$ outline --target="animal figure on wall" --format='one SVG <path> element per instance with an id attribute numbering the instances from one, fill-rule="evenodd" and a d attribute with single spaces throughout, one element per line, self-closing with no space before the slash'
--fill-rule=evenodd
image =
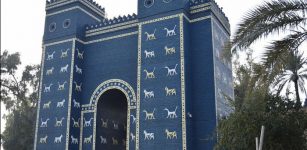
<path id="1" fill-rule="evenodd" d="M 69 49 L 68 49 L 65 51 L 61 50 L 61 57 L 59 58 L 63 58 L 68 57 L 68 53 Z"/>
<path id="2" fill-rule="evenodd" d="M 154 71 L 155 73 L 155 67 L 152 72 L 149 72 L 149 71 L 145 69 L 144 71 L 146 74 L 146 78 L 144 79 L 154 79 L 155 77 Z"/>
<path id="3" fill-rule="evenodd" d="M 73 117 L 72 119 L 73 123 L 73 127 L 79 128 L 80 126 L 79 127 L 80 118 L 78 118 L 77 122 Z"/>
<path id="4" fill-rule="evenodd" d="M 39 143 L 45 143 L 46 145 L 48 136 L 46 135 L 45 137 L 41 137 L 39 141 Z"/>
<path id="5" fill-rule="evenodd" d="M 167 28 L 164 28 L 165 31 L 166 29 L 166 37 L 172 36 L 176 35 L 176 34 L 175 30 L 177 25 L 176 24 L 172 30 L 171 30 Z"/>
<path id="6" fill-rule="evenodd" d="M 43 109 L 50 109 L 50 107 L 51 101 L 49 101 L 43 105 Z"/>
<path id="7" fill-rule="evenodd" d="M 113 125 L 113 129 L 118 130 L 119 129 L 118 125 L 119 124 L 114 121 L 112 121 Z"/>
<path id="8" fill-rule="evenodd" d="M 99 143 L 103 144 L 107 144 L 107 139 L 105 137 L 101 136 L 100 135 L 101 142 Z"/>
<path id="9" fill-rule="evenodd" d="M 63 117 L 62 116 L 61 120 L 57 120 L 57 116 L 56 119 L 55 127 L 59 127 L 62 126 L 62 123 L 65 118 Z"/>
<path id="10" fill-rule="evenodd" d="M 62 136 L 62 133 L 59 137 L 55 137 L 54 139 L 54 143 L 61 143 L 62 141 L 63 134 Z"/>
<path id="11" fill-rule="evenodd" d="M 152 113 L 151 111 L 151 113 L 146 110 L 143 110 L 143 112 L 144 112 L 146 116 L 145 115 L 145 120 L 151 120 L 155 119 L 154 115 L 155 109 L 155 107 Z"/>
<path id="12" fill-rule="evenodd" d="M 48 121 L 51 119 L 47 118 L 46 121 L 43 121 L 41 117 L 41 126 L 39 127 L 47 127 Z"/>
<path id="13" fill-rule="evenodd" d="M 172 132 L 167 129 L 165 131 L 167 138 L 168 139 L 175 139 L 176 138 L 177 140 L 177 135 L 176 131 L 172 131 Z"/>
<path id="14" fill-rule="evenodd" d="M 189 117 L 190 118 L 194 117 L 193 116 L 189 111 L 187 114 Z"/>
<path id="15" fill-rule="evenodd" d="M 81 92 L 82 90 L 82 83 L 79 84 L 79 86 L 75 80 L 74 82 L 75 86 L 75 90 L 78 92 Z"/>
<path id="16" fill-rule="evenodd" d="M 145 130 L 143 131 L 144 135 L 144 140 L 154 140 L 154 133 L 149 133 Z"/>
<path id="17" fill-rule="evenodd" d="M 51 60 L 55 58 L 54 57 L 55 51 L 53 51 L 50 55 L 47 51 L 47 60 Z"/>
<path id="18" fill-rule="evenodd" d="M 176 52 L 176 48 L 174 47 L 169 48 L 166 46 L 164 47 L 165 51 L 165 55 L 169 55 L 177 53 Z"/>
<path id="19" fill-rule="evenodd" d="M 68 72 L 68 68 L 69 66 L 67 63 L 65 66 L 61 67 L 60 72 L 61 73 L 67 73 Z"/>
<path id="20" fill-rule="evenodd" d="M 145 32 L 146 36 L 147 36 L 146 41 L 153 40 L 157 39 L 156 38 L 155 36 L 156 30 L 156 28 L 153 33 L 149 34 L 148 32 Z"/>
<path id="21" fill-rule="evenodd" d="M 52 67 L 46 71 L 46 75 L 52 75 L 54 70 L 54 67 Z"/>
<path id="22" fill-rule="evenodd" d="M 44 92 L 47 92 L 45 93 L 50 92 L 51 92 L 51 88 L 53 84 L 52 83 L 48 85 L 50 86 L 46 86 L 44 83 Z"/>
<path id="23" fill-rule="evenodd" d="M 103 117 L 102 119 L 101 117 L 102 125 L 103 128 L 108 128 L 108 119 L 104 121 Z"/>
<path id="24" fill-rule="evenodd" d="M 57 102 L 57 106 L 55 107 L 60 108 L 64 108 L 64 105 L 66 100 L 65 99 L 61 100 L 63 101 Z"/>
<path id="25" fill-rule="evenodd" d="M 133 115 L 129 115 L 131 116 L 133 121 L 132 122 L 133 125 L 136 121 L 136 117 Z"/>
<path id="26" fill-rule="evenodd" d="M 80 52 L 78 48 L 77 50 L 77 54 L 78 52 L 77 56 L 79 59 L 83 59 L 83 57 L 84 51 Z"/>
<path id="27" fill-rule="evenodd" d="M 82 69 L 77 66 L 79 65 L 75 65 L 76 71 L 76 73 L 82 74 Z"/>
<path id="28" fill-rule="evenodd" d="M 87 121 L 84 117 L 84 127 L 88 127 L 91 126 L 91 122 L 93 119 L 94 118 L 89 118 L 91 119 Z"/>
<path id="29" fill-rule="evenodd" d="M 174 68 L 171 69 L 167 66 L 163 67 L 166 68 L 168 71 L 167 76 L 172 76 L 177 75 L 177 73 L 176 69 L 178 65 L 177 63 Z"/>
<path id="30" fill-rule="evenodd" d="M 88 144 L 91 143 L 92 139 L 92 135 L 91 135 L 88 137 L 84 138 L 84 144 Z"/>
<path id="31" fill-rule="evenodd" d="M 78 102 L 74 99 L 73 98 L 74 107 L 76 108 L 80 108 L 80 102 Z"/>
<path id="32" fill-rule="evenodd" d="M 131 141 L 135 141 L 136 136 L 132 133 L 130 133 L 131 139 Z"/>
<path id="33" fill-rule="evenodd" d="M 145 98 L 149 99 L 147 98 L 154 98 L 155 94 L 154 95 L 154 91 L 148 91 L 145 89 L 144 88 L 144 92 Z"/>
<path id="34" fill-rule="evenodd" d="M 175 88 L 171 89 L 166 86 L 165 88 L 166 94 L 166 96 L 169 96 L 176 95 L 176 89 Z"/>
<path id="35" fill-rule="evenodd" d="M 73 135 L 71 135 L 71 143 L 74 144 L 78 144 L 78 139 L 73 137 Z"/>
<path id="36" fill-rule="evenodd" d="M 149 51 L 145 50 L 144 52 L 145 54 L 145 58 L 150 58 L 155 57 L 155 52 L 153 51 Z"/>
<path id="37" fill-rule="evenodd" d="M 176 106 L 175 110 L 173 111 L 171 111 L 167 108 L 163 109 L 166 111 L 167 111 L 168 114 L 166 118 L 171 118 L 172 119 L 177 118 L 177 116 L 176 111 L 178 107 Z"/>
<path id="38" fill-rule="evenodd" d="M 65 84 L 67 84 L 67 81 L 64 81 L 63 84 L 60 84 L 58 81 L 58 90 L 60 91 L 65 90 Z"/>
<path id="39" fill-rule="evenodd" d="M 112 144 L 114 145 L 118 145 L 118 140 L 113 137 L 112 138 Z"/>

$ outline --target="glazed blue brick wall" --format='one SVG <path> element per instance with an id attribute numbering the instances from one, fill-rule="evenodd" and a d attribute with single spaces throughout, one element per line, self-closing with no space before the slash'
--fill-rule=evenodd
<path id="1" fill-rule="evenodd" d="M 84 111 L 75 106 L 74 100 L 81 105 L 88 105 L 94 91 L 102 82 L 112 79 L 120 79 L 130 84 L 135 92 L 137 92 L 138 68 L 138 36 L 142 35 L 141 44 L 140 93 L 139 126 L 139 149 L 165 149 L 178 150 L 182 149 L 182 121 L 186 122 L 187 149 L 201 150 L 206 149 L 213 149 L 215 142 L 215 129 L 218 117 L 229 115 L 231 109 L 225 99 L 219 92 L 233 97 L 233 88 L 231 84 L 231 66 L 218 56 L 222 48 L 222 43 L 229 38 L 228 30 L 210 10 L 190 14 L 186 1 L 174 1 L 170 3 L 156 0 L 154 6 L 145 10 L 142 1 L 139 1 L 139 13 L 138 17 L 142 30 L 137 33 L 139 27 L 135 26 L 92 36 L 86 36 L 86 25 L 92 25 L 101 26 L 104 22 L 99 23 L 87 14 L 77 9 L 46 17 L 44 44 L 75 38 L 79 41 L 59 43 L 52 46 L 46 46 L 46 52 L 56 51 L 55 61 L 44 61 L 44 73 L 42 83 L 47 85 L 52 82 L 56 83 L 50 94 L 42 92 L 38 126 L 41 126 L 41 118 L 44 120 L 50 117 L 47 128 L 38 127 L 37 143 L 37 149 L 65 149 L 66 132 L 69 128 L 68 149 L 78 149 L 81 143 L 84 150 L 94 148 L 92 143 L 85 144 L 83 139 L 93 136 L 93 121 L 90 127 L 83 127 L 82 133 L 79 127 L 73 126 L 73 118 L 78 121 L 83 111 L 83 118 L 79 124 L 94 117 L 94 113 Z M 182 120 L 181 70 L 180 51 L 180 22 L 178 14 L 184 13 L 189 19 L 184 18 L 183 27 L 185 82 L 185 112 L 186 120 Z M 66 63 L 69 64 L 68 72 L 73 71 L 71 84 L 69 74 L 60 74 L 56 72 L 52 76 L 46 76 L 46 70 L 54 66 L 55 72 Z M 49 10 L 46 13 L 53 13 L 63 9 L 78 6 L 82 8 L 98 18 L 104 19 L 80 3 L 76 2 L 71 4 Z M 65 116 L 62 127 L 54 127 L 56 116 Z M 69 85 L 71 85 L 71 118 L 66 118 L 68 114 L 68 105 Z M 64 82 L 65 79 L 67 82 L 65 91 L 57 91 L 57 82 Z M 50 22 L 57 22 L 57 30 L 51 34 L 48 30 Z M 151 72 L 155 68 L 155 79 L 146 79 L 145 69 Z M 53 99 L 51 110 L 41 109 L 48 99 Z M 164 28 L 173 29 L 176 24 L 175 31 L 176 35 L 167 37 Z M 165 108 L 174 111 L 176 107 L 177 118 L 167 118 L 168 113 Z M 156 28 L 155 40 L 147 41 L 145 32 L 153 33 Z M 68 58 L 60 59 L 61 50 L 69 48 L 72 50 L 68 52 Z M 169 139 L 166 134 L 165 129 L 176 132 L 177 138 Z M 176 89 L 176 95 L 166 95 L 165 86 Z M 173 15 L 177 17 L 142 24 L 146 21 Z M 175 76 L 167 76 L 168 70 L 163 67 L 173 68 L 177 65 Z M 177 49 L 174 54 L 165 55 L 165 46 Z M 71 19 L 71 26 L 65 30 L 62 26 L 64 19 Z M 66 98 L 65 109 L 55 107 L 62 98 Z M 154 98 L 145 98 L 144 90 L 154 91 Z M 154 120 L 146 119 L 146 114 L 143 110 L 150 112 L 154 110 Z M 154 133 L 154 139 L 145 139 L 144 130 Z M 154 51 L 156 57 L 146 58 L 144 50 Z M 96 134 L 96 149 L 101 149 L 99 133 Z M 54 143 L 54 137 L 64 134 L 61 143 Z M 136 124 L 130 123 L 130 133 L 136 134 Z M 39 139 L 48 134 L 48 139 L 46 144 L 39 143 Z M 77 92 L 75 82 L 82 85 L 82 92 Z M 130 149 L 135 149 L 135 141 L 129 140 Z M 78 58 L 77 49 L 83 53 L 83 59 Z M 130 115 L 137 116 L 136 109 L 131 109 Z M 135 34 L 122 37 L 114 37 L 133 32 Z M 76 65 L 82 69 L 82 74 L 76 72 Z M 78 144 L 72 142 L 71 137 L 78 138 Z M 111 37 L 115 38 L 98 42 L 94 41 Z M 102 124 L 99 117 L 96 123 L 97 127 Z M 211 16 L 210 18 L 194 21 L 198 18 Z M 66 119 L 70 119 L 68 129 Z M 74 60 L 73 66 L 70 66 L 73 57 Z M 222 77 L 216 76 L 219 71 Z M 72 56 L 73 49 L 75 54 Z"/>
<path id="2" fill-rule="evenodd" d="M 193 137 L 193 145 L 195 149 L 213 149 L 214 142 L 210 139 L 214 136 L 214 132 L 216 124 L 215 109 L 214 73 L 213 54 L 212 48 L 211 29 L 211 22 L 208 18 L 208 20 L 201 21 L 191 24 L 190 33 L 191 38 L 190 41 L 190 45 L 192 45 L 190 48 L 192 62 L 191 63 L 192 75 L 191 79 L 192 89 L 192 97 L 193 105 L 192 103 L 193 125 L 193 130 L 194 128 Z"/>
<path id="3" fill-rule="evenodd" d="M 121 79 L 129 83 L 134 89 L 136 92 L 137 68 L 137 39 L 137 35 L 130 36 L 107 41 L 93 44 L 86 45 L 85 49 L 86 49 L 84 62 L 83 66 L 84 70 L 83 80 L 84 90 L 82 97 L 83 101 L 82 104 L 88 104 L 90 98 L 94 91 L 96 87 L 104 81 L 111 79 Z"/>
<path id="4" fill-rule="evenodd" d="M 147 9 L 144 5 L 144 1 L 140 0 L 138 2 L 138 14 L 139 18 L 142 18 L 159 14 L 163 14 L 162 13 L 176 10 L 185 8 L 187 3 L 187 0 L 176 1 L 171 3 L 166 3 L 161 0 L 161 1 L 154 0 L 154 5 L 152 7 L 148 8 Z M 170 1 L 168 0 L 163 0 L 166 1 Z M 162 6 L 164 7 L 161 7 Z"/>
<path id="5" fill-rule="evenodd" d="M 141 72 L 140 117 L 140 149 L 163 149 L 166 147 L 169 149 L 181 149 L 182 138 L 181 133 L 182 128 L 181 124 L 182 120 L 181 119 L 181 80 L 180 76 L 181 72 L 180 67 L 180 36 L 179 27 L 180 29 L 179 17 L 167 20 L 142 25 L 142 53 Z M 167 129 L 172 132 L 175 131 L 177 135 L 177 139 L 168 139 L 165 130 Z M 165 87 L 176 89 L 176 95 L 170 96 L 166 96 Z M 165 108 L 169 109 L 169 111 L 176 111 L 177 118 L 170 119 L 166 117 L 168 114 Z M 143 112 L 144 110 L 152 113 L 154 109 L 155 120 L 146 120 L 146 113 Z M 166 36 L 165 28 L 172 30 L 176 25 L 175 31 L 176 35 L 172 36 Z M 149 140 L 145 138 L 144 131 L 154 133 L 155 136 L 153 140 Z M 165 66 L 169 67 L 170 69 L 174 69 L 177 64 L 176 70 L 177 74 L 173 76 L 167 75 L 168 71 Z M 165 46 L 169 48 L 174 47 L 177 51 L 173 54 L 166 55 Z M 145 50 L 150 51 L 154 51 L 156 57 L 147 58 L 144 52 Z M 154 92 L 154 98 L 146 98 L 144 90 Z M 147 40 L 147 36 L 145 32 L 151 34 L 155 32 L 156 39 L 152 40 Z M 151 72 L 154 70 L 155 78 L 151 79 L 147 78 L 147 74 L 144 70 Z"/>
<path id="6" fill-rule="evenodd" d="M 76 86 L 74 82 L 75 82 L 78 84 L 82 83 L 82 76 L 84 69 L 83 63 L 84 59 L 84 57 L 82 60 L 82 57 L 78 57 L 78 51 L 84 55 L 84 48 L 83 44 L 79 43 L 80 42 L 75 42 L 75 48 L 73 72 L 74 72 L 72 82 L 72 92 L 71 111 L 70 126 L 69 147 L 72 149 L 78 149 L 79 145 L 79 141 L 78 139 L 78 144 L 72 142 L 72 138 L 76 138 L 79 139 L 80 135 L 81 107 L 82 98 L 81 96 L 81 92 L 76 91 L 75 86 Z M 76 66 L 82 70 L 82 73 L 76 72 Z M 74 122 L 78 122 L 79 124 L 79 128 L 78 126 L 74 126 Z M 80 106 L 80 107 L 78 106 L 79 104 Z"/>
<path id="7" fill-rule="evenodd" d="M 42 124 L 41 118 L 44 122 L 49 117 L 48 125 L 47 127 L 38 127 L 38 138 L 46 137 L 44 135 L 48 135 L 47 141 L 46 145 L 37 144 L 37 149 L 44 149 L 45 146 L 51 149 L 65 149 L 65 144 L 66 131 L 67 127 L 66 126 L 68 109 L 68 102 L 69 98 L 68 96 L 70 72 L 70 65 L 71 59 L 72 45 L 71 41 L 63 44 L 52 46 L 46 47 L 45 52 L 46 50 L 45 59 L 43 77 L 42 83 L 43 87 L 41 95 L 40 108 L 41 108 L 39 122 L 39 126 Z M 68 56 L 64 58 L 60 58 L 61 56 L 61 50 L 65 50 L 69 48 Z M 61 91 L 58 90 L 58 82 L 61 84 L 66 81 L 67 82 L 65 85 L 65 90 Z M 55 137 L 60 137 L 58 136 L 63 135 L 62 140 L 61 138 L 61 143 L 55 144 L 53 143 Z M 55 127 L 56 120 L 55 116 L 59 121 L 63 116 L 64 118 L 61 126 Z M 68 65 L 67 72 L 60 73 L 61 67 Z M 53 84 L 50 89 L 50 92 L 44 92 L 45 86 L 50 86 L 48 85 L 52 83 Z M 47 71 L 53 67 L 54 69 L 52 75 L 46 75 Z M 63 107 L 57 107 L 58 103 L 62 101 L 64 98 L 65 100 Z M 44 109 L 44 104 L 49 103 L 47 102 L 51 101 L 50 108 Z M 54 52 L 53 59 L 48 60 L 48 55 L 50 55 Z"/>
<path id="8" fill-rule="evenodd" d="M 190 32 L 191 25 L 189 24 L 188 20 L 184 19 L 184 37 L 185 63 L 185 81 L 186 89 L 185 87 L 186 97 L 186 119 L 187 125 L 186 123 L 187 137 L 187 149 L 193 149 L 193 143 L 192 145 L 193 135 L 193 131 L 192 120 L 193 116 L 192 112 L 193 108 L 192 89 L 192 68 L 190 67 L 193 59 L 191 57 L 191 51 L 190 46 L 191 48 L 190 41 L 191 37 Z"/>

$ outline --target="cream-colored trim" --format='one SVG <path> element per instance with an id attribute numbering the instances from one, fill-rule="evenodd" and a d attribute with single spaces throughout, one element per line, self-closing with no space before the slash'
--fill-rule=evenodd
<path id="1" fill-rule="evenodd" d="M 134 24 L 123 26 L 120 27 L 107 30 L 98 31 L 98 32 L 91 33 L 84 35 L 87 37 L 97 35 L 106 33 L 111 32 L 112 32 L 125 29 L 135 27 L 139 25 L 136 23 Z"/>
<path id="2" fill-rule="evenodd" d="M 137 30 L 136 32 L 127 33 L 123 34 L 110 37 L 100 39 L 87 42 L 84 43 L 89 44 L 100 42 L 101 42 L 114 39 L 124 37 L 138 34 Z"/>
<path id="3" fill-rule="evenodd" d="M 45 61 L 44 63 L 45 58 L 46 46 L 43 46 L 41 65 L 41 73 L 40 77 L 39 90 L 39 95 L 38 99 L 37 110 L 36 125 L 35 130 L 34 145 L 34 150 L 38 149 L 37 148 L 37 140 L 38 136 L 39 120 L 40 109 L 41 101 L 42 89 L 42 85 L 44 70 L 44 65 Z"/>
<path id="4" fill-rule="evenodd" d="M 135 20 L 127 22 L 123 23 L 120 23 L 118 24 L 105 27 L 94 29 L 86 31 L 87 34 L 100 31 L 109 29 L 117 27 L 126 25 L 136 23 L 138 22 L 138 20 Z"/>
<path id="5" fill-rule="evenodd" d="M 158 18 L 155 19 L 142 22 L 138 23 L 143 25 L 153 23 L 165 20 L 167 20 L 178 17 L 183 14 L 177 14 L 173 15 L 164 17 Z"/>
<path id="6" fill-rule="evenodd" d="M 58 7 L 69 4 L 75 2 L 79 1 L 80 2 L 86 6 L 99 15 L 103 17 L 105 17 L 105 13 L 101 10 L 97 8 L 95 8 L 97 7 L 87 1 L 84 2 L 83 0 L 67 0 L 66 2 L 62 1 L 58 2 L 53 2 L 55 3 L 49 4 L 47 5 L 45 10 L 47 10 Z"/>
<path id="7" fill-rule="evenodd" d="M 204 8 L 196 9 L 189 12 L 192 14 L 198 13 L 204 11 L 212 9 L 211 8 L 211 6 L 206 6 L 208 7 L 202 7 Z"/>
<path id="8" fill-rule="evenodd" d="M 43 45 L 47 47 L 49 46 L 56 45 L 64 43 L 71 42 L 75 39 L 73 37 L 72 39 L 68 39 L 55 42 L 46 44 Z"/>
<path id="9" fill-rule="evenodd" d="M 44 46 L 49 46 L 56 45 L 68 42 L 73 42 L 71 41 L 75 40 L 83 44 L 90 44 L 100 42 L 111 40 L 118 38 L 120 38 L 124 37 L 138 34 L 138 31 L 134 31 L 136 32 L 124 33 L 126 34 L 121 34 L 114 36 L 103 38 L 99 39 L 86 42 L 81 40 L 82 39 L 73 38 L 64 40 L 51 43 L 44 44 Z"/>
<path id="10" fill-rule="evenodd" d="M 74 66 L 73 68 L 75 61 L 75 47 L 76 41 L 75 38 L 72 42 L 72 50 L 71 48 L 72 52 L 71 65 L 70 64 L 71 68 L 69 86 L 69 93 L 68 108 L 67 121 L 66 138 L 66 148 L 64 149 L 68 150 L 69 148 L 69 142 L 70 128 L 71 112 L 72 95 L 73 87 L 73 80 L 74 70 Z"/>
<path id="11" fill-rule="evenodd" d="M 182 110 L 182 149 L 185 150 L 187 149 L 186 130 L 186 115 L 185 109 L 186 111 L 185 100 L 186 102 L 185 95 L 185 69 L 184 52 L 184 28 L 183 19 L 183 15 L 180 15 L 180 50 L 181 69 L 181 100 L 182 106 L 181 104 Z"/>
<path id="12" fill-rule="evenodd" d="M 67 2 L 74 1 L 78 1 L 76 0 L 59 0 L 59 1 L 48 4 L 45 6 L 49 8 L 50 7 L 52 7 L 59 4 L 63 5 L 64 1 L 66 5 Z"/>
<path id="13" fill-rule="evenodd" d="M 46 18 L 47 17 L 63 13 L 74 10 L 78 9 L 85 13 L 91 17 L 99 22 L 101 22 L 101 20 L 90 13 L 84 9 L 79 6 L 75 6 L 67 9 L 65 9 L 52 13 L 46 14 Z"/>
<path id="14" fill-rule="evenodd" d="M 193 23 L 198 22 L 204 20 L 213 18 L 210 16 L 204 16 L 206 17 L 202 17 L 195 19 L 191 20 L 190 23 Z"/>
<path id="15" fill-rule="evenodd" d="M 190 6 L 190 10 L 198 9 L 199 8 L 209 6 L 211 5 L 211 2 L 207 2 L 209 3 L 203 3 L 205 4 L 198 5 L 191 7 Z"/>
<path id="16" fill-rule="evenodd" d="M 139 31 L 138 38 L 138 56 L 137 73 L 137 109 L 136 116 L 137 120 L 136 131 L 136 150 L 139 150 L 139 135 L 140 121 L 140 101 L 141 103 L 140 96 L 141 80 L 141 62 L 142 56 L 141 58 L 142 52 L 142 24 L 139 24 L 138 33 Z"/>
<path id="17" fill-rule="evenodd" d="M 118 79 L 110 79 L 112 80 L 108 80 L 100 84 L 94 91 L 90 99 L 90 101 L 89 105 L 93 105 L 96 106 L 98 100 L 101 95 L 98 94 L 101 94 L 101 89 L 108 89 L 108 87 L 113 86 L 122 86 L 126 91 L 127 89 L 129 95 L 128 99 L 132 101 L 128 101 L 131 103 L 135 103 L 136 101 L 136 97 L 133 88 L 126 82 L 122 80 Z M 130 103 L 129 105 L 131 105 Z"/>
<path id="18" fill-rule="evenodd" d="M 81 115 L 80 120 L 81 120 L 80 123 L 80 131 L 79 146 L 79 150 L 82 150 L 83 136 L 83 127 L 84 113 L 88 113 L 90 112 L 85 112 L 81 111 Z"/>

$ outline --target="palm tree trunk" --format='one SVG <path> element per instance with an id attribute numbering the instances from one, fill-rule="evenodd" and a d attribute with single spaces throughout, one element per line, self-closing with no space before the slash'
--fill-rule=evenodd
<path id="1" fill-rule="evenodd" d="M 293 81 L 295 85 L 296 99 L 296 106 L 299 108 L 301 105 L 299 93 L 298 82 L 299 81 L 295 80 Z"/>

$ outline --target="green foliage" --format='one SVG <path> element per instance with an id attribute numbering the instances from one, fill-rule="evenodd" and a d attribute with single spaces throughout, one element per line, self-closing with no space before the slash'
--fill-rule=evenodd
<path id="1" fill-rule="evenodd" d="M 274 88 L 277 88 L 277 94 L 279 94 L 282 89 L 289 89 L 293 83 L 296 95 L 297 105 L 298 109 L 301 105 L 300 100 L 300 96 L 299 92 L 302 91 L 306 93 L 304 87 L 304 83 L 306 78 L 305 71 L 301 72 L 306 62 L 298 50 L 302 43 L 307 41 L 307 31 L 306 27 L 307 21 L 306 14 L 307 16 L 307 1 L 303 0 L 269 0 L 249 11 L 243 18 L 242 24 L 240 23 L 232 41 L 228 45 L 225 49 L 228 50 L 228 53 L 233 52 L 232 54 L 236 54 L 240 50 L 246 51 L 250 45 L 261 39 L 265 38 L 271 35 L 282 33 L 287 35 L 283 38 L 272 42 L 270 46 L 267 47 L 262 59 L 262 63 L 260 68 L 259 77 L 263 81 L 267 83 Z"/>
<path id="2" fill-rule="evenodd" d="M 266 128 L 265 132 L 264 145 L 263 149 L 270 150 L 290 150 L 302 150 L 307 149 L 307 144 L 306 135 L 304 135 L 304 132 L 307 128 L 307 114 L 302 111 L 294 111 L 295 103 L 288 99 L 281 98 L 277 96 L 267 95 L 265 99 L 266 103 L 264 112 L 263 110 L 246 109 L 241 111 L 237 111 L 229 116 L 227 119 L 220 120 L 218 128 L 218 142 L 215 149 L 222 150 L 238 150 L 255 149 L 255 137 L 259 137 L 260 135 L 261 126 L 264 125 Z"/>
<path id="3" fill-rule="evenodd" d="M 279 71 L 280 73 L 276 75 L 272 84 L 273 87 L 278 87 L 277 92 L 278 96 L 281 91 L 281 90 L 286 88 L 287 92 L 291 91 L 290 90 L 291 84 L 292 82 L 294 85 L 296 97 L 296 101 L 297 108 L 301 108 L 300 96 L 299 92 L 301 91 L 306 94 L 305 83 L 306 78 L 307 80 L 307 70 L 305 67 L 306 63 L 307 65 L 307 60 L 303 56 L 303 54 L 301 54 L 297 51 L 289 51 L 280 61 L 276 62 L 276 64 L 280 64 Z"/>
<path id="4" fill-rule="evenodd" d="M 38 65 L 26 66 L 24 70 L 21 75 L 18 75 L 19 65 L 21 64 L 20 59 L 19 53 L 9 54 L 8 51 L 4 51 L 1 55 L 1 101 L 6 107 L 9 113 L 5 116 L 6 122 L 6 126 L 4 131 L 1 136 L 3 141 L 3 145 L 4 149 L 9 150 L 28 150 L 33 149 L 34 133 L 35 133 L 36 109 L 38 97 L 38 91 L 40 68 Z"/>
<path id="5" fill-rule="evenodd" d="M 235 98 L 234 102 L 235 110 L 230 116 L 219 121 L 219 124 L 217 129 L 218 135 L 218 141 L 216 147 L 217 150 L 238 150 L 255 149 L 255 137 L 259 137 L 262 124 L 266 127 L 264 139 L 264 149 L 271 150 L 302 150 L 307 149 L 307 135 L 303 133 L 307 131 L 307 113 L 302 110 L 301 107 L 297 107 L 296 103 L 292 100 L 288 98 L 283 98 L 278 95 L 270 94 L 273 82 L 279 74 L 272 71 L 268 71 L 264 65 L 255 63 L 252 57 L 252 52 L 248 51 L 247 56 L 246 63 L 242 65 L 235 61 Z M 284 70 L 300 70 L 295 73 L 301 75 L 305 74 L 306 69 L 301 69 L 304 59 L 301 55 L 293 55 L 290 53 L 283 62 L 276 62 L 283 66 Z M 293 72 L 289 71 L 290 75 L 282 78 L 288 82 L 292 82 L 293 78 L 291 76 Z M 280 84 L 282 82 L 276 81 Z"/>

